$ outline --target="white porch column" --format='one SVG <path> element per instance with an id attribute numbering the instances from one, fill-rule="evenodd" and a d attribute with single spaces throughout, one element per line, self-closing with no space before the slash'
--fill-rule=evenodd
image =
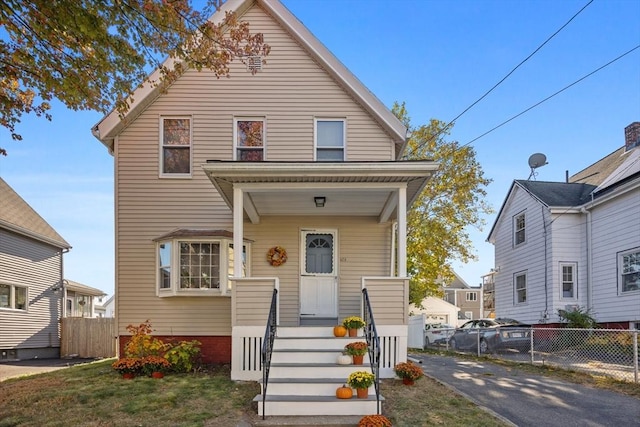
<path id="1" fill-rule="evenodd" d="M 406 187 L 402 187 L 398 189 L 398 206 L 397 210 L 398 214 L 398 268 L 398 277 L 406 277 L 407 273 L 407 253 L 406 246 L 407 230 Z"/>
<path id="2" fill-rule="evenodd" d="M 234 187 L 233 198 L 233 236 L 234 254 L 233 273 L 233 277 L 242 277 L 243 231 L 243 190 L 240 188 Z"/>

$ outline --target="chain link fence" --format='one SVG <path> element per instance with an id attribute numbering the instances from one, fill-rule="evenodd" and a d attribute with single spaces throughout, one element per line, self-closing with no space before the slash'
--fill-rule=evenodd
<path id="1" fill-rule="evenodd" d="M 529 363 L 537 365 L 547 365 L 612 377 L 619 380 L 640 383 L 639 366 L 640 362 L 639 347 L 639 330 L 603 329 L 539 328 L 502 327 L 500 328 L 451 329 L 441 330 L 446 339 L 425 341 L 425 348 L 435 348 L 474 353 L 478 355 L 487 354 L 508 360 Z"/>

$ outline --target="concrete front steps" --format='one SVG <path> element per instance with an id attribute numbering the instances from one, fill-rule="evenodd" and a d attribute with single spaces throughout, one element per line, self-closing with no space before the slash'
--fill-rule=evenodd
<path id="1" fill-rule="evenodd" d="M 347 343 L 355 341 L 364 341 L 364 337 L 333 337 L 333 327 L 306 326 L 304 327 L 278 327 L 271 362 L 270 372 L 263 414 L 263 395 L 257 395 L 254 399 L 258 404 L 258 415 L 273 416 L 316 416 L 321 415 L 360 416 L 378 413 L 374 386 L 370 387 L 368 399 L 358 399 L 354 390 L 352 399 L 338 399 L 335 395 L 337 388 L 345 384 L 350 373 L 360 370 L 372 371 L 367 354 L 364 365 L 338 365 L 337 359 Z"/>

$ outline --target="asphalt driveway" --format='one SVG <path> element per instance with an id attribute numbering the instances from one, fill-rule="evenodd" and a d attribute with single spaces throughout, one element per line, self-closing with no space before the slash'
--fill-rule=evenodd
<path id="1" fill-rule="evenodd" d="M 411 354 L 411 358 L 421 362 L 425 374 L 452 388 L 477 404 L 495 413 L 506 421 L 518 426 L 566 427 L 571 426 L 640 426 L 640 399 L 609 391 L 567 382 L 555 378 L 527 373 L 517 369 L 501 366 L 488 362 L 459 359 L 451 356 L 442 356 L 422 354 Z"/>
<path id="2" fill-rule="evenodd" d="M 62 369 L 79 364 L 92 362 L 97 359 L 32 359 L 28 360 L 0 362 L 0 382 L 10 378 L 25 376 Z"/>

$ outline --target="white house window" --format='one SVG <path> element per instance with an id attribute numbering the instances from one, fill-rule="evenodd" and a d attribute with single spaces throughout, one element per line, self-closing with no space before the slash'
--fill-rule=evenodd
<path id="1" fill-rule="evenodd" d="M 620 253 L 618 259 L 620 275 L 620 288 L 621 292 L 631 292 L 640 290 L 640 249 L 635 249 L 631 251 Z"/>
<path id="2" fill-rule="evenodd" d="M 560 274 L 561 294 L 562 298 L 567 299 L 576 299 L 576 263 L 560 263 Z"/>
<path id="3" fill-rule="evenodd" d="M 514 245 L 516 246 L 525 242 L 526 237 L 525 230 L 525 213 L 523 212 L 514 217 Z"/>
<path id="4" fill-rule="evenodd" d="M 160 137 L 161 147 L 161 175 L 174 177 L 179 176 L 188 177 L 191 173 L 191 119 L 187 117 L 161 117 L 161 133 Z"/>
<path id="5" fill-rule="evenodd" d="M 518 304 L 526 303 L 527 297 L 527 280 L 526 273 L 516 273 L 514 276 L 514 283 L 515 303 Z"/>
<path id="6" fill-rule="evenodd" d="M 465 311 L 464 315 L 465 317 L 465 319 L 472 320 L 473 320 L 473 312 L 469 311 Z"/>
<path id="7" fill-rule="evenodd" d="M 157 260 L 157 284 L 159 296 L 200 295 L 227 295 L 229 283 L 228 278 L 233 275 L 233 246 L 231 237 L 215 238 L 196 238 L 185 239 L 177 238 L 158 241 Z M 243 245 L 243 260 L 242 277 L 247 276 L 247 246 Z"/>
<path id="8" fill-rule="evenodd" d="M 0 308 L 20 310 L 27 311 L 27 303 L 28 287 L 5 284 L 0 284 Z"/>
<path id="9" fill-rule="evenodd" d="M 477 293 L 475 292 L 466 292 L 466 301 L 477 301 Z"/>
<path id="10" fill-rule="evenodd" d="M 234 131 L 235 159 L 241 161 L 263 161 L 265 158 L 264 152 L 265 142 L 265 120 L 262 118 L 234 118 Z"/>
<path id="11" fill-rule="evenodd" d="M 345 119 L 315 119 L 315 126 L 316 150 L 316 161 L 345 161 Z"/>

